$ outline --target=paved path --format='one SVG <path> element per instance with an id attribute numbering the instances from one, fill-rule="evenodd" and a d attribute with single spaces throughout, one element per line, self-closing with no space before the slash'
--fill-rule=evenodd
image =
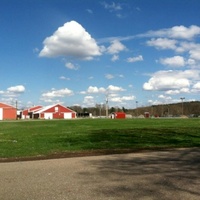
<path id="1" fill-rule="evenodd" d="M 200 148 L 194 148 L 192 149 L 182 149 L 167 151 L 149 152 L 115 155 L 88 157 L 71 158 L 40 161 L 34 161 L 7 163 L 0 163 L 0 199 L 3 200 L 148 200 L 152 199 L 157 200 L 200 200 Z"/>

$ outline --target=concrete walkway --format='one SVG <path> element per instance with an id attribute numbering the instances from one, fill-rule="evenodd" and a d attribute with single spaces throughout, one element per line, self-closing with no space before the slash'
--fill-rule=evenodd
<path id="1" fill-rule="evenodd" d="M 37 161 L 18 162 L 8 163 L 0 163 L 0 199 L 3 200 L 148 200 L 152 199 L 157 200 L 200 200 L 200 148 L 193 148 L 191 149 L 181 149 L 166 151 L 155 151 L 149 152 L 114 155 L 87 157 L 72 158 Z"/>

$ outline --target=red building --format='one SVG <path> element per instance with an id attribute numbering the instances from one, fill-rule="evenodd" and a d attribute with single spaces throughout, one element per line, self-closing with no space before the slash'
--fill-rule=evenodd
<path id="1" fill-rule="evenodd" d="M 28 109 L 22 111 L 21 116 L 22 119 L 28 119 L 33 118 L 33 114 L 34 112 L 39 110 L 42 109 L 42 106 L 35 106 L 33 107 L 32 107 Z"/>
<path id="2" fill-rule="evenodd" d="M 125 119 L 126 117 L 126 113 L 122 112 L 116 112 L 111 114 L 111 118 L 116 119 Z"/>
<path id="3" fill-rule="evenodd" d="M 59 104 L 55 104 L 57 105 L 52 105 L 44 107 L 34 112 L 33 113 L 34 118 L 37 119 L 71 119 L 76 118 L 76 112 L 66 107 Z"/>
<path id="4" fill-rule="evenodd" d="M 11 120 L 16 119 L 17 115 L 17 109 L 14 107 L 13 106 L 2 103 L 0 103 L 0 120 Z"/>

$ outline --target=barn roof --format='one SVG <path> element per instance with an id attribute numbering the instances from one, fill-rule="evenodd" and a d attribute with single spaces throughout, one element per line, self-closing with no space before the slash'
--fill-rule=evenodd
<path id="1" fill-rule="evenodd" d="M 56 103 L 56 105 L 52 105 L 46 106 L 40 109 L 35 112 L 34 113 L 34 114 L 38 114 L 44 112 L 44 111 L 49 109 L 57 105 Z"/>
<path id="2" fill-rule="evenodd" d="M 53 105 L 46 106 L 34 112 L 34 114 L 39 114 L 53 107 L 60 106 L 69 110 L 72 112 L 76 112 L 60 104 L 55 104 Z"/>
<path id="3" fill-rule="evenodd" d="M 14 106 L 10 105 L 0 102 L 0 108 L 15 108 L 16 109 Z"/>

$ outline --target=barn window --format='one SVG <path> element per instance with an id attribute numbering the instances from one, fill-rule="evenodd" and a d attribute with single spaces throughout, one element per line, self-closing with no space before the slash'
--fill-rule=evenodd
<path id="1" fill-rule="evenodd" d="M 58 107 L 55 107 L 55 112 L 58 112 Z"/>

